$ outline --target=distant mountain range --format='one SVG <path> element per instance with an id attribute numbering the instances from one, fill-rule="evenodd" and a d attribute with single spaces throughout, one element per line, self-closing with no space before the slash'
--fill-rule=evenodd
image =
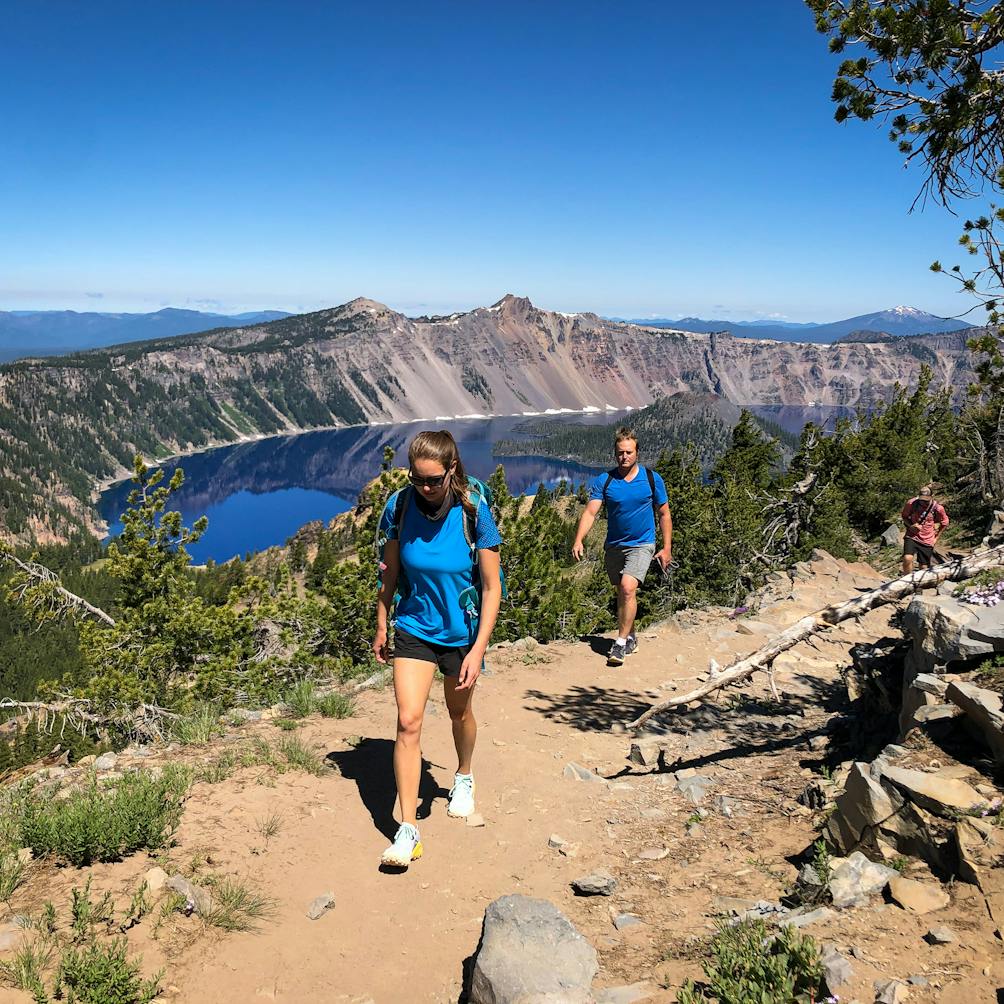
<path id="1" fill-rule="evenodd" d="M 765 338 L 783 341 L 828 344 L 852 334 L 871 332 L 902 336 L 959 331 L 971 327 L 968 323 L 953 319 L 945 319 L 909 306 L 898 306 L 893 308 L 829 323 L 801 323 L 770 321 L 740 321 L 710 320 L 688 317 L 677 320 L 663 319 L 638 319 L 629 323 L 701 333 L 713 333 L 727 331 L 737 336 L 747 338 Z"/>
<path id="2" fill-rule="evenodd" d="M 53 355 L 129 342 L 189 334 L 219 328 L 259 324 L 291 316 L 288 312 L 270 310 L 228 315 L 173 308 L 166 308 L 152 313 L 108 313 L 65 311 L 0 311 L 0 359 L 5 360 L 38 355 Z"/>

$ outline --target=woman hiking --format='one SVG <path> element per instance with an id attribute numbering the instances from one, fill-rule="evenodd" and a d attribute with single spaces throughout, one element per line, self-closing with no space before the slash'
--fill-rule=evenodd
<path id="1" fill-rule="evenodd" d="M 393 663 L 394 686 L 398 715 L 393 765 L 402 820 L 392 843 L 382 854 L 383 865 L 405 868 L 423 853 L 416 817 L 421 769 L 421 732 L 426 704 L 437 667 L 443 675 L 445 701 L 450 715 L 458 763 L 447 811 L 450 816 L 463 818 L 474 812 L 474 781 L 471 764 L 477 732 L 471 701 L 502 598 L 499 550 L 501 538 L 487 502 L 474 481 L 469 482 L 454 439 L 448 431 L 420 432 L 409 445 L 409 485 L 391 497 L 384 509 L 379 532 L 383 545 L 381 586 L 377 598 L 377 629 L 372 648 L 379 663 L 388 661 L 388 619 L 397 593 Z"/>

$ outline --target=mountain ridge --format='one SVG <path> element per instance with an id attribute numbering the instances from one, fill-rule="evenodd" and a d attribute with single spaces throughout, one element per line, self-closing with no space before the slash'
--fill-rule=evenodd
<path id="1" fill-rule="evenodd" d="M 476 416 L 640 407 L 680 391 L 717 394 L 736 404 L 873 406 L 888 398 L 895 383 L 915 383 L 922 363 L 932 367 L 934 387 L 964 388 L 972 377 L 972 364 L 962 333 L 922 336 L 890 343 L 802 344 L 693 333 L 608 321 L 591 313 L 569 314 L 540 309 L 527 298 L 507 294 L 494 304 L 444 318 L 409 318 L 368 297 L 320 311 L 272 321 L 5 364 L 0 374 L 0 534 L 21 541 L 63 539 L 76 528 L 100 529 L 92 498 L 97 482 L 127 475 L 136 452 L 153 460 L 263 436 L 321 428 Z"/>

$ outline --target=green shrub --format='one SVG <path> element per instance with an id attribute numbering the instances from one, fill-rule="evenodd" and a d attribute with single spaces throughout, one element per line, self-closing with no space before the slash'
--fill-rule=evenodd
<path id="1" fill-rule="evenodd" d="M 314 775 L 320 775 L 324 773 L 324 765 L 318 754 L 297 737 L 290 736 L 281 738 L 276 745 L 276 749 L 284 758 L 288 765 Z"/>
<path id="2" fill-rule="evenodd" d="M 259 920 L 268 918 L 274 912 L 275 902 L 266 895 L 254 891 L 246 884 L 234 878 L 224 878 L 212 887 L 213 907 L 205 917 L 206 923 L 228 931 L 247 931 L 255 929 Z"/>
<path id="3" fill-rule="evenodd" d="M 219 721 L 219 710 L 216 705 L 208 703 L 198 705 L 191 713 L 182 717 L 175 722 L 171 730 L 172 737 L 183 745 L 205 745 L 215 737 L 222 734 L 223 730 Z"/>
<path id="4" fill-rule="evenodd" d="M 711 945 L 712 957 L 703 963 L 706 982 L 699 987 L 690 979 L 679 991 L 678 1004 L 811 1004 L 820 1000 L 823 981 L 818 949 L 814 941 L 791 927 L 785 927 L 773 935 L 762 920 L 721 926 Z"/>
<path id="5" fill-rule="evenodd" d="M 147 981 L 140 976 L 140 961 L 127 958 L 127 940 L 120 937 L 106 944 L 94 942 L 82 949 L 70 948 L 62 955 L 54 982 L 53 997 L 57 1000 L 65 999 L 83 1004 L 149 1004 L 159 993 L 160 973 Z"/>
<path id="6" fill-rule="evenodd" d="M 43 975 L 46 969 L 51 965 L 54 953 L 53 947 L 44 938 L 33 942 L 29 942 L 21 945 L 9 960 L 0 962 L 0 982 L 17 989 L 31 993 L 37 1004 L 48 1004 L 49 997 L 44 988 Z"/>
<path id="7" fill-rule="evenodd" d="M 283 702 L 287 707 L 289 717 L 296 719 L 309 716 L 316 710 L 317 702 L 316 688 L 312 681 L 304 679 L 297 682 L 286 695 Z"/>
<path id="8" fill-rule="evenodd" d="M 24 867 L 15 851 L 10 853 L 0 853 L 0 901 L 8 903 L 16 890 L 22 883 L 23 879 Z"/>
<path id="9" fill-rule="evenodd" d="M 20 844 L 31 848 L 36 855 L 54 854 L 79 867 L 97 861 L 114 861 L 139 849 L 157 849 L 164 846 L 180 821 L 183 801 L 189 782 L 189 772 L 169 767 L 158 777 L 144 771 L 130 774 L 108 786 L 99 786 L 95 778 L 86 788 L 74 790 L 65 798 L 26 797 L 20 804 Z"/>
<path id="10" fill-rule="evenodd" d="M 332 692 L 317 699 L 316 708 L 323 717 L 340 719 L 348 717 L 354 714 L 355 709 L 353 700 L 346 695 L 338 692 Z"/>

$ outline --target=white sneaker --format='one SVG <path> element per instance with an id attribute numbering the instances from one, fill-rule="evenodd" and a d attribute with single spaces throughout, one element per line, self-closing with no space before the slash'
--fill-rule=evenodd
<path id="1" fill-rule="evenodd" d="M 411 824 L 402 823 L 397 830 L 393 843 L 382 853 L 381 864 L 396 867 L 407 868 L 412 861 L 422 857 L 423 849 L 418 829 Z"/>
<path id="2" fill-rule="evenodd" d="M 450 791 L 447 812 L 450 817 L 464 818 L 474 813 L 474 793 L 475 787 L 473 775 L 459 774 L 455 774 L 454 784 Z"/>

